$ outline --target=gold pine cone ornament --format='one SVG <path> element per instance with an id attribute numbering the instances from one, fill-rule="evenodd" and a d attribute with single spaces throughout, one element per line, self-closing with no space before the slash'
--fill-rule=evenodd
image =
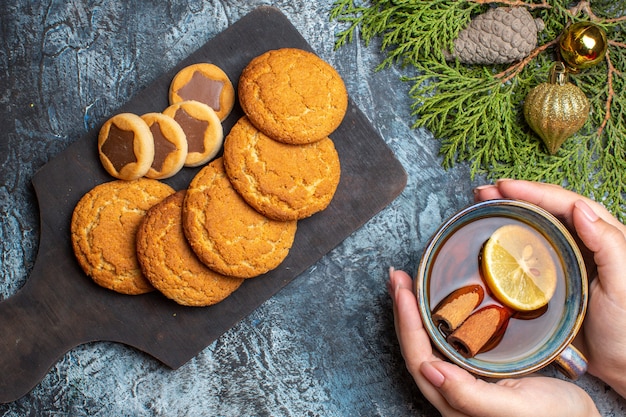
<path id="1" fill-rule="evenodd" d="M 523 109 L 525 119 L 534 132 L 542 139 L 549 153 L 554 155 L 565 140 L 582 128 L 588 118 L 590 106 L 589 102 L 582 90 L 568 81 L 567 71 L 563 63 L 559 62 L 552 68 L 549 82 L 544 82 L 531 89 L 525 99 Z"/>

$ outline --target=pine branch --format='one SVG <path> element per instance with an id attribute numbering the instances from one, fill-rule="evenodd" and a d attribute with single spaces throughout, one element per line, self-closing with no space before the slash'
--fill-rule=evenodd
<path id="1" fill-rule="evenodd" d="M 380 36 L 386 57 L 378 69 L 394 64 L 411 65 L 418 71 L 416 76 L 401 78 L 411 84 L 410 93 L 414 128 L 425 127 L 440 141 L 441 165 L 447 169 L 462 161 L 469 164 L 471 176 L 482 175 L 494 180 L 501 177 L 521 178 L 559 184 L 600 201 L 622 221 L 626 221 L 626 98 L 621 92 L 626 88 L 626 1 L 581 1 L 573 8 L 559 0 L 528 1 L 514 0 L 495 1 L 491 0 L 374 0 L 356 6 L 353 0 L 337 0 L 331 16 L 349 25 L 337 37 L 337 47 L 356 39 L 357 30 L 365 44 Z M 549 155 L 539 137 L 527 126 L 522 113 L 522 104 L 528 91 L 537 84 L 547 80 L 550 69 L 557 58 L 558 38 L 568 24 L 582 20 L 593 20 L 605 30 L 609 39 L 609 51 L 603 63 L 569 78 L 589 97 L 591 108 L 590 115 L 584 127 L 562 145 L 556 155 Z M 450 50 L 458 33 L 472 17 L 494 5 L 524 5 L 545 23 L 537 48 L 526 58 L 509 66 L 474 66 L 445 61 L 442 50 Z M 608 16 L 621 10 L 621 14 Z"/>
<path id="2" fill-rule="evenodd" d="M 388 53 L 378 70 L 395 64 L 410 65 L 421 59 L 432 57 L 443 58 L 443 51 L 452 49 L 452 43 L 459 31 L 467 25 L 473 13 L 484 10 L 484 6 L 476 3 L 452 0 L 373 0 L 369 6 L 361 4 L 356 5 L 354 0 L 336 0 L 330 13 L 331 18 L 347 24 L 347 28 L 337 33 L 335 47 L 338 48 L 354 40 L 358 28 L 362 40 L 366 46 L 376 37 L 382 38 L 382 49 Z"/>
<path id="3" fill-rule="evenodd" d="M 500 78 L 502 83 L 506 83 L 518 75 L 520 71 L 542 52 L 549 48 L 553 47 L 557 42 L 556 38 L 555 40 L 549 42 L 534 49 L 526 58 L 519 62 L 509 67 L 495 76 L 498 78 Z"/>
<path id="4" fill-rule="evenodd" d="M 602 21 L 606 23 L 617 23 L 626 20 L 626 16 L 622 16 L 617 18 L 607 19 L 598 17 L 592 9 L 591 4 L 588 0 L 581 0 L 579 3 L 569 9 L 571 16 L 577 16 L 582 13 L 588 16 L 591 21 L 598 22 Z"/>
<path id="5" fill-rule="evenodd" d="M 548 3 L 544 2 L 536 4 L 526 2 L 522 0 L 468 0 L 480 4 L 494 4 L 505 5 L 511 7 L 526 7 L 530 9 L 541 8 L 549 8 L 553 7 Z"/>

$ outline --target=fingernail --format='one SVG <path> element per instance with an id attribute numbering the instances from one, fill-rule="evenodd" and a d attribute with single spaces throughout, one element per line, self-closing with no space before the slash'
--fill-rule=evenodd
<path id="1" fill-rule="evenodd" d="M 574 203 L 575 207 L 579 209 L 585 216 L 590 222 L 596 222 L 599 218 L 599 216 L 593 211 L 594 210 L 582 200 L 579 200 Z"/>
<path id="2" fill-rule="evenodd" d="M 387 288 L 388 292 L 392 298 L 395 298 L 395 290 L 393 281 L 393 274 L 395 270 L 394 267 L 390 267 L 389 270 L 389 277 L 387 281 Z"/>
<path id="3" fill-rule="evenodd" d="M 476 194 L 477 194 L 483 190 L 494 187 L 492 186 L 494 185 L 480 185 L 482 186 L 478 186 L 473 189 L 473 193 Z"/>
<path id="4" fill-rule="evenodd" d="M 496 181 L 496 185 L 498 185 L 505 182 L 512 181 L 514 180 L 510 178 L 501 178 Z"/>
<path id="5" fill-rule="evenodd" d="M 429 382 L 435 387 L 439 388 L 445 383 L 445 378 L 443 374 L 433 366 L 431 362 L 424 362 L 421 366 L 420 371 Z"/>

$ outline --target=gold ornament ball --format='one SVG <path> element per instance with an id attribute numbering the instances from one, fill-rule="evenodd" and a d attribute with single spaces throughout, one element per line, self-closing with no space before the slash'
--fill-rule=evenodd
<path id="1" fill-rule="evenodd" d="M 602 28 L 591 22 L 584 21 L 575 23 L 566 28 L 559 41 L 559 46 L 562 59 L 571 70 L 578 71 L 594 66 L 604 59 L 608 45 L 606 34 Z"/>
<path id="2" fill-rule="evenodd" d="M 579 130 L 585 123 L 588 117 L 590 106 L 588 99 L 579 87 L 567 82 L 567 72 L 563 64 L 559 62 L 553 67 L 550 81 L 542 83 L 531 89 L 524 101 L 523 112 L 528 125 L 541 137 L 549 153 L 554 155 L 565 140 Z"/>

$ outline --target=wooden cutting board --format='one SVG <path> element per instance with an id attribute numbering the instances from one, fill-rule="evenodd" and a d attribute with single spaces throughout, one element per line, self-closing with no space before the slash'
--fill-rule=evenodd
<path id="1" fill-rule="evenodd" d="M 32 273 L 23 288 L 15 295 L 0 303 L 0 402 L 11 402 L 28 393 L 66 352 L 83 343 L 97 341 L 112 341 L 126 344 L 151 355 L 173 369 L 180 367 L 341 242 L 397 197 L 406 185 L 406 173 L 385 143 L 355 104 L 351 101 L 344 121 L 332 135 L 341 160 L 341 180 L 333 201 L 326 210 L 300 222 L 293 247 L 284 262 L 276 269 L 260 277 L 246 281 L 233 295 L 217 305 L 203 308 L 182 307 L 157 293 L 138 296 L 126 296 L 98 287 L 83 273 L 73 255 L 70 238 L 70 220 L 74 206 L 83 195 L 97 184 L 112 180 L 101 167 L 96 150 L 97 130 L 92 131 L 69 147 L 35 174 L 33 182 L 40 208 L 41 233 L 39 251 Z M 268 50 L 284 47 L 311 48 L 284 15 L 274 8 L 261 6 L 214 38 L 136 96 L 118 111 L 140 114 L 167 108 L 168 87 L 175 73 L 185 66 L 198 62 L 213 62 L 228 74 L 235 85 L 243 69 L 252 58 Z M 184 189 L 199 169 L 185 169 L 167 182 L 176 189 Z M 223 126 L 226 134 L 243 113 L 237 105 Z"/>

